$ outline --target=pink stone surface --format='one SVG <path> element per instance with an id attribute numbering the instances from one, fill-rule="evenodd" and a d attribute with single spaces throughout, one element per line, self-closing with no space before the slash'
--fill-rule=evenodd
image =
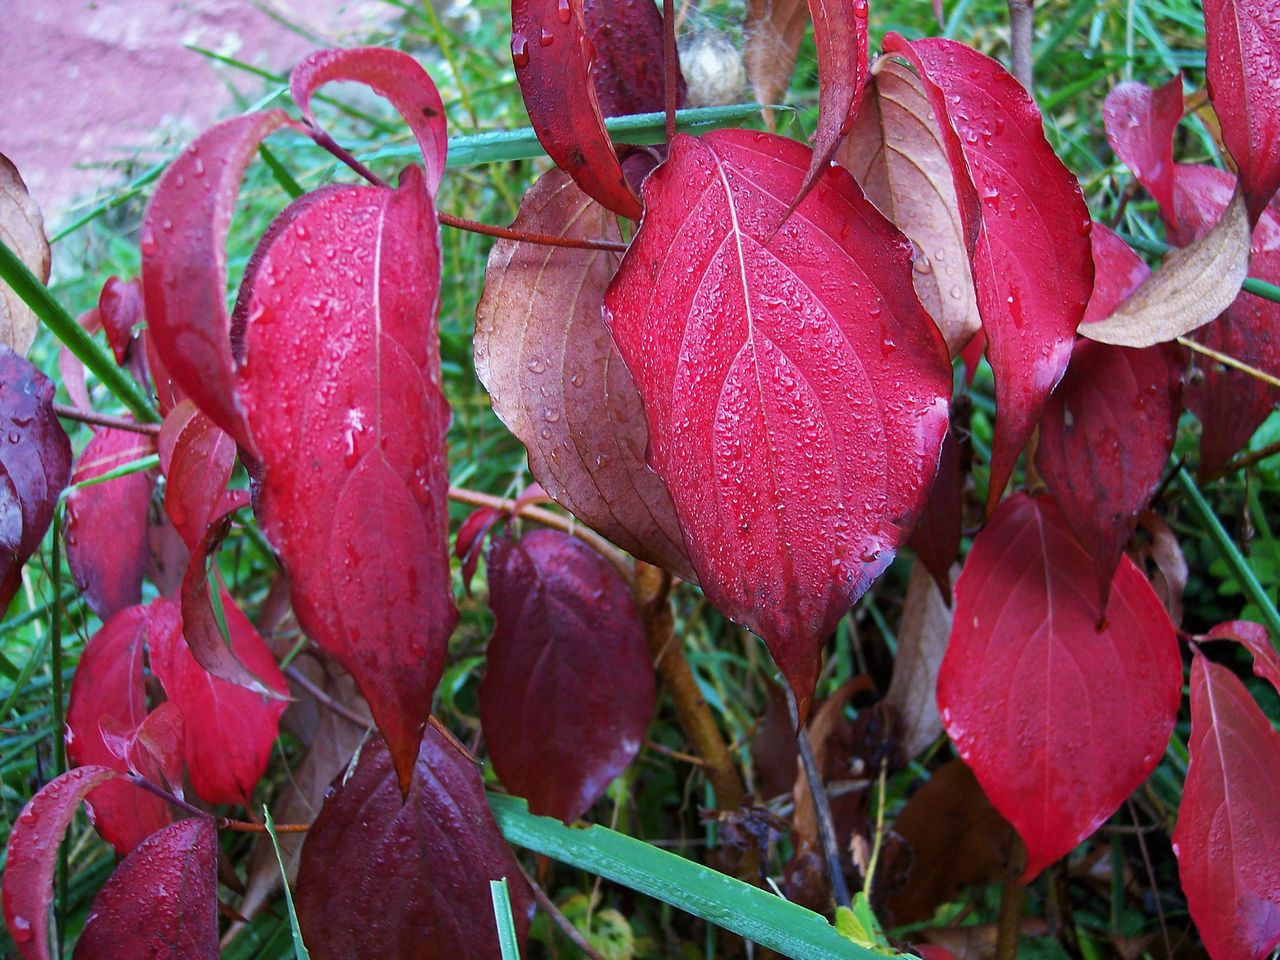
<path id="1" fill-rule="evenodd" d="M 315 45 L 341 45 L 357 42 L 396 11 L 378 0 L 42 0 L 2 0 L 0 8 L 0 86 L 6 105 L 0 113 L 0 149 L 18 166 L 52 228 L 65 220 L 74 201 L 88 199 L 122 181 L 121 162 L 134 158 L 145 167 L 166 156 L 214 119 L 235 109 L 230 85 L 252 97 L 264 89 L 264 81 L 230 67 L 216 65 L 186 45 L 197 45 L 276 72 L 285 72 Z M 281 20 L 298 25 L 313 41 L 286 27 Z"/>

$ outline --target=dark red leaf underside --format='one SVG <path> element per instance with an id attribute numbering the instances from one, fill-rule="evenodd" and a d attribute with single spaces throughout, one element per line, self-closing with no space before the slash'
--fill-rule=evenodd
<path id="1" fill-rule="evenodd" d="M 1115 567 L 1136 526 L 1138 517 L 1158 487 L 1174 444 L 1181 405 L 1181 372 L 1178 351 L 1167 343 L 1138 350 L 1081 340 L 1076 343 L 1069 368 L 1052 395 L 1041 419 L 1035 464 L 1075 535 L 1091 557 L 1096 575 L 1099 618 L 1103 615 Z M 1097 279 L 1088 312 L 1103 320 L 1150 272 L 1138 256 L 1105 227 L 1095 224 L 1092 243 Z"/>
<path id="2" fill-rule="evenodd" d="M 217 838 L 212 818 L 183 819 L 146 839 L 120 864 L 96 897 L 74 952 L 75 960 L 113 960 L 125 957 L 153 960 L 214 960 L 218 957 L 217 888 Z"/>
<path id="3" fill-rule="evenodd" d="M 761 634 L 805 709 L 817 678 L 821 646 L 853 602 L 882 571 L 910 532 L 936 471 L 952 384 L 945 344 L 913 292 L 910 242 L 875 210 L 846 171 L 832 166 L 780 230 L 773 231 L 809 166 L 810 150 L 791 140 L 745 131 L 718 131 L 699 139 L 676 137 L 667 162 L 645 181 L 647 215 L 605 297 L 605 319 L 645 403 L 650 439 L 648 462 L 669 487 L 694 568 L 708 597 L 724 614 Z"/>
<path id="4" fill-rule="evenodd" d="M 268 134 L 291 121 L 282 110 L 274 110 L 233 118 L 210 128 L 178 156 L 161 177 L 146 211 L 141 230 L 142 275 L 149 339 L 168 377 L 241 446 L 252 449 L 242 411 L 235 395 L 235 366 L 232 356 L 229 319 L 224 300 L 227 283 L 225 241 L 244 169 Z M 158 386 L 162 387 L 160 373 L 153 364 Z"/>
<path id="5" fill-rule="evenodd" d="M 53 901 L 53 880 L 59 845 L 82 800 L 95 787 L 116 775 L 114 771 L 100 766 L 88 766 L 68 771 L 45 785 L 26 805 L 11 826 L 2 881 L 5 921 L 18 953 L 24 960 L 49 960 L 49 911 Z"/>
<path id="6" fill-rule="evenodd" d="M 1173 839 L 1181 886 L 1206 949 L 1214 960 L 1264 960 L 1280 943 L 1280 826 L 1274 814 L 1275 798 L 1280 795 L 1280 736 L 1232 672 L 1197 655 L 1191 666 L 1191 713 L 1190 762 Z"/>
<path id="7" fill-rule="evenodd" d="M 1225 143 L 1240 173 L 1251 221 L 1256 222 L 1280 186 L 1280 86 L 1276 79 L 1280 74 L 1280 0 L 1206 0 L 1203 6 L 1205 21 L 1206 57 L 1206 80 Z"/>
<path id="8" fill-rule="evenodd" d="M 39 547 L 52 521 L 59 495 L 68 484 L 71 471 L 71 453 L 69 439 L 51 408 L 56 386 L 27 361 L 5 347 L 0 347 L 0 520 L 0 611 L 6 609 L 21 585 L 21 568 Z"/>
<path id="9" fill-rule="evenodd" d="M 638 220 L 642 212 L 641 204 L 627 182 L 604 123 L 592 78 L 592 63 L 597 56 L 585 29 L 582 0 L 512 0 L 512 60 L 526 108 L 538 140 L 558 167 L 568 173 L 588 195 L 616 213 Z"/>
<path id="10" fill-rule="evenodd" d="M 314 91 L 328 82 L 347 81 L 362 83 L 387 100 L 394 106 L 414 133 L 425 163 L 428 190 L 434 196 L 444 172 L 447 153 L 446 119 L 443 104 L 434 82 L 418 62 L 407 53 L 384 47 L 364 47 L 355 49 L 327 49 L 314 52 L 299 64 L 290 75 L 290 92 L 307 122 L 316 126 L 310 103 Z"/>
<path id="11" fill-rule="evenodd" d="M 1166 218 L 1170 216 L 1173 208 L 1174 161 L 1173 156 L 1173 134 L 1184 113 L 1183 79 L 1179 74 L 1162 86 L 1154 89 L 1138 82 L 1124 82 L 1113 88 L 1104 102 L 1103 115 L 1106 137 L 1115 153 L 1153 197 Z"/>
<path id="12" fill-rule="evenodd" d="M 161 467 L 165 474 L 165 511 L 190 551 L 196 550 L 213 520 L 224 512 L 229 504 L 227 486 L 234 467 L 236 452 L 235 442 L 208 417 L 185 402 L 175 408 L 166 419 L 160 439 Z"/>
<path id="13" fill-rule="evenodd" d="M 72 491 L 67 499 L 66 538 L 68 564 L 76 583 L 91 609 L 105 620 L 122 610 L 139 602 L 149 553 L 148 520 L 155 471 L 136 472 Z M 93 436 L 80 455 L 72 479 L 73 484 L 89 480 L 156 453 L 154 438 L 126 430 L 102 429 Z"/>
<path id="14" fill-rule="evenodd" d="M 392 751 L 405 790 L 456 619 L 449 566 L 445 437 L 450 414 L 441 390 L 436 320 L 441 266 L 435 212 L 419 170 L 405 170 L 399 190 L 345 186 L 308 205 L 263 251 L 247 310 L 247 356 L 240 383 L 265 470 L 258 513 L 292 580 L 294 609 L 305 632 L 347 669 L 359 684 Z"/>
<path id="15" fill-rule="evenodd" d="M 1232 640 L 1239 643 L 1248 649 L 1253 658 L 1255 675 L 1269 681 L 1280 694 L 1280 653 L 1273 644 L 1266 629 L 1259 624 L 1247 621 L 1231 621 L 1214 626 L 1202 639 L 1202 642 L 1212 640 Z"/>
<path id="16" fill-rule="evenodd" d="M 906 57 L 922 76 L 947 147 L 968 242 L 974 282 L 986 340 L 986 354 L 994 373 L 997 407 L 988 510 L 997 502 L 1053 388 L 1066 369 L 1076 331 L 1093 287 L 1093 269 L 1089 239 L 1091 221 L 1078 183 L 1047 143 L 1039 110 L 1022 85 L 995 61 L 959 43 L 942 39 L 907 40 L 892 32 L 885 38 L 885 50 Z"/>
<path id="17" fill-rule="evenodd" d="M 964 487 L 964 478 L 961 474 L 958 445 L 954 432 L 949 432 L 943 442 L 940 454 L 939 468 L 917 525 L 908 543 L 937 585 L 947 607 L 951 602 L 951 567 L 959 558 L 962 536 Z"/>
<path id="18" fill-rule="evenodd" d="M 583 0 L 583 15 L 586 34 L 594 46 L 597 56 L 592 71 L 595 92 L 602 114 L 607 117 L 660 111 L 664 110 L 665 64 L 661 10 L 655 0 Z M 684 106 L 686 85 L 677 63 L 677 108 Z"/>
<path id="19" fill-rule="evenodd" d="M 689 579 L 694 579 L 669 493 L 644 460 L 648 438 L 642 401 L 601 317 L 601 299 L 621 260 L 619 254 L 499 240 L 490 254 L 484 291 L 477 309 L 474 345 L 476 374 L 490 393 L 495 413 L 528 449 L 530 470 L 550 496 L 584 522 L 633 555 Z M 620 240 L 616 217 L 583 193 L 562 171 L 553 170 L 542 176 L 526 194 L 513 227 L 526 232 Z"/>
<path id="20" fill-rule="evenodd" d="M 146 701 L 143 674 L 143 651 L 149 632 L 160 634 L 177 629 L 176 613 L 170 606 L 161 603 L 124 609 L 106 622 L 90 639 L 86 645 L 72 683 L 66 717 L 65 737 L 68 760 L 75 766 L 100 765 L 125 774 L 130 768 L 105 741 L 102 730 L 136 730 L 146 718 Z M 122 855 L 172 819 L 163 800 L 122 781 L 111 781 L 96 788 L 85 803 L 96 831 Z"/>
<path id="21" fill-rule="evenodd" d="M 479 697 L 485 740 L 499 778 L 510 791 L 529 800 L 530 811 L 570 822 L 583 815 L 634 758 L 642 743 L 654 710 L 654 674 L 641 617 L 628 585 L 606 559 L 576 538 L 558 531 L 540 528 L 517 540 L 495 539 L 487 563 L 491 608 L 496 616 Z"/>
<path id="22" fill-rule="evenodd" d="M 438 731 L 429 725 L 422 740 L 407 799 L 402 800 L 393 764 L 383 741 L 377 737 L 364 744 L 355 770 L 345 782 L 336 783 L 304 842 L 295 898 L 303 935 L 314 960 L 360 957 L 403 957 L 418 960 L 498 960 L 501 956 L 488 882 L 505 876 L 509 883 L 518 938 L 524 941 L 532 914 L 532 898 L 519 866 L 492 819 L 478 768 Z"/>
<path id="23" fill-rule="evenodd" d="M 207 803 L 248 804 L 254 787 L 265 772 L 286 704 L 283 699 L 271 698 L 213 676 L 197 663 L 177 629 L 150 635 L 151 666 L 170 701 L 175 702 L 183 716 L 184 752 L 193 790 Z M 220 597 L 232 650 L 237 658 L 278 697 L 288 696 L 287 684 L 266 644 L 226 592 Z M 173 600 L 154 600 L 152 608 L 177 608 Z M 174 611 L 166 614 L 180 624 Z"/>
<path id="24" fill-rule="evenodd" d="M 119 365 L 124 366 L 131 354 L 134 341 L 134 328 L 143 321 L 143 299 L 140 279 L 125 281 L 113 276 L 108 279 L 101 290 L 98 303 L 98 311 L 108 342 Z"/>
<path id="25" fill-rule="evenodd" d="M 1094 567 L 1051 498 L 1018 495 L 1002 503 L 976 539 L 956 586 L 956 614 L 938 682 L 938 701 L 944 727 L 994 805 L 1017 829 L 1027 848 L 1026 883 L 1098 828 L 1157 765 L 1173 728 L 1181 693 L 1181 662 L 1174 630 L 1157 596 L 1132 561 L 1122 557 L 1112 583 L 1106 625 L 1098 629 Z"/>

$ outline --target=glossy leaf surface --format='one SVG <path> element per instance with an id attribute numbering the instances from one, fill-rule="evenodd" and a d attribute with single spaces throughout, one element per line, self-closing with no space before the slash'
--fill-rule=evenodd
<path id="1" fill-rule="evenodd" d="M 533 129 L 546 152 L 588 195 L 614 212 L 638 220 L 642 212 L 640 202 L 628 184 L 606 128 L 591 75 L 595 51 L 587 35 L 581 0 L 512 0 L 512 57 L 518 82 Z"/>
<path id="2" fill-rule="evenodd" d="M 86 766 L 66 772 L 43 786 L 24 807 L 11 827 L 2 882 L 5 921 L 18 953 L 25 960 L 49 960 L 49 911 L 54 899 L 54 874 L 59 845 L 82 800 L 95 787 L 116 776 L 115 771 L 99 766 Z"/>
<path id="3" fill-rule="evenodd" d="M 1109 92 L 1103 106 L 1103 118 L 1106 137 L 1115 153 L 1153 197 L 1163 214 L 1168 217 L 1173 208 L 1173 180 L 1174 176 L 1173 135 L 1184 113 L 1183 83 L 1179 74 L 1157 89 L 1135 82 L 1121 83 Z"/>
<path id="4" fill-rule="evenodd" d="M 911 287 L 910 243 L 869 204 L 847 171 L 833 167 L 775 235 L 773 230 L 809 165 L 810 152 L 794 141 L 742 131 L 719 131 L 700 138 L 676 137 L 666 162 L 644 184 L 648 213 L 605 297 L 605 320 L 644 400 L 650 433 L 648 461 L 672 494 L 692 564 L 710 601 L 728 616 L 761 634 L 806 711 L 818 672 L 820 648 L 840 617 L 885 567 L 909 532 L 936 470 L 952 382 L 945 346 Z"/>
<path id="5" fill-rule="evenodd" d="M 661 10 L 655 0 L 582 0 L 585 31 L 597 54 L 592 73 L 596 95 L 602 113 L 605 117 L 663 111 L 665 104 L 665 66 Z M 677 64 L 677 107 L 683 107 L 686 90 L 685 82 Z"/>
<path id="6" fill-rule="evenodd" d="M 1280 796 L 1280 736 L 1233 673 L 1197 654 L 1191 666 L 1191 713 L 1190 762 L 1173 838 L 1181 886 L 1207 951 L 1215 959 L 1263 960 L 1280 944 L 1280 828 L 1274 816 L 1275 797 Z"/>
<path id="7" fill-rule="evenodd" d="M 667 487 L 643 462 L 648 438 L 641 399 L 601 317 L 601 301 L 620 260 L 619 254 L 499 240 L 490 254 L 484 291 L 478 305 L 474 343 L 476 374 L 490 393 L 495 413 L 529 450 L 530 471 L 550 496 L 584 522 L 633 555 L 693 579 Z M 615 216 L 584 194 L 563 171 L 553 170 L 542 176 L 525 196 L 513 229 L 565 236 L 620 240 Z"/>
<path id="8" fill-rule="evenodd" d="M 497 960 L 501 955 L 487 881 L 507 877 L 519 939 L 523 942 L 532 914 L 532 898 L 515 859 L 492 820 L 477 767 L 434 727 L 427 727 L 407 798 L 402 801 L 395 770 L 384 742 L 376 738 L 364 744 L 355 772 L 330 795 L 304 843 L 295 899 L 302 932 L 314 960 L 359 956 L 402 957 L 417 960 Z"/>
<path id="9" fill-rule="evenodd" d="M 212 818 L 182 819 L 145 840 L 118 867 L 95 898 L 74 953 L 75 960 L 113 960 L 122 956 L 150 960 L 215 960 L 218 956 L 217 891 L 217 838 Z"/>
<path id="10" fill-rule="evenodd" d="M 148 517 L 154 480 L 152 471 L 132 473 L 72 491 L 68 496 L 65 533 L 68 565 L 78 587 L 92 610 L 104 619 L 139 602 L 148 558 Z M 74 484 L 92 479 L 156 453 L 154 438 L 126 430 L 104 429 L 95 433 L 78 458 L 71 480 Z"/>
<path id="11" fill-rule="evenodd" d="M 1066 370 L 1075 334 L 1092 291 L 1093 273 L 1089 236 L 1091 221 L 1077 180 L 1056 156 L 1044 136 L 1041 113 L 1022 85 L 998 63 L 962 44 L 938 38 L 908 42 L 893 32 L 885 38 L 885 51 L 905 56 L 918 71 L 943 134 L 952 170 L 986 342 L 986 354 L 994 373 L 997 407 L 988 510 L 996 504 L 1055 384 Z"/>
<path id="12" fill-rule="evenodd" d="M 45 233 L 42 215 L 15 165 L 0 152 L 0 238 L 17 256 L 40 282 L 47 283 L 51 267 L 51 252 Z M 20 355 L 25 355 L 34 341 L 39 325 L 37 316 L 8 284 L 0 284 L 0 343 Z"/>
<path id="13" fill-rule="evenodd" d="M 179 155 L 160 178 L 144 216 L 140 237 L 142 275 L 149 339 L 170 379 L 240 445 L 253 449 L 235 391 L 235 363 L 232 352 L 230 320 L 224 302 L 226 286 L 226 237 L 244 169 L 267 134 L 290 122 L 284 111 L 274 110 L 232 118 L 209 129 Z"/>
<path id="14" fill-rule="evenodd" d="M 134 329 L 144 318 L 142 288 L 139 280 L 125 281 L 113 276 L 106 281 L 99 295 L 98 314 L 117 363 L 123 366 L 130 357 L 134 340 Z"/>
<path id="15" fill-rule="evenodd" d="M 1214 626 L 1202 640 L 1234 640 L 1247 648 L 1254 659 L 1254 674 L 1269 681 L 1280 694 L 1280 654 L 1273 645 L 1266 629 L 1259 624 L 1247 621 L 1231 621 Z"/>
<path id="16" fill-rule="evenodd" d="M 418 62 L 407 53 L 384 47 L 364 47 L 353 49 L 327 49 L 313 52 L 290 73 L 290 92 L 307 122 L 317 127 L 311 107 L 311 97 L 318 88 L 329 82 L 348 81 L 364 84 L 391 103 L 413 131 L 424 159 L 428 189 L 433 196 L 444 172 L 447 153 L 446 117 L 442 100 L 432 79 Z"/>
<path id="17" fill-rule="evenodd" d="M 1093 566 L 1051 498 L 1018 495 L 1002 503 L 975 541 L 957 585 L 954 625 L 938 681 L 938 701 L 944 727 L 997 810 L 1015 826 L 1027 847 L 1026 883 L 1092 833 L 1147 776 L 1161 758 L 1175 720 L 1181 692 L 1181 662 L 1173 626 L 1149 584 L 1129 559 L 1122 558 L 1113 579 L 1105 626 L 1098 628 Z"/>
<path id="18" fill-rule="evenodd" d="M 883 58 L 876 63 L 868 91 L 852 131 L 835 158 L 853 174 L 869 198 L 917 247 L 913 279 L 920 301 L 938 325 L 954 358 L 981 327 L 964 230 L 945 144 L 921 81 L 909 68 L 893 59 Z"/>
<path id="19" fill-rule="evenodd" d="M 196 552 L 212 521 L 227 507 L 227 485 L 234 468 L 236 449 L 231 437 L 187 401 L 172 410 L 165 420 L 159 442 L 162 472 L 166 475 L 164 509 L 189 550 Z"/>
<path id="20" fill-rule="evenodd" d="M 143 653 L 149 632 L 158 635 L 177 629 L 175 610 L 169 605 L 158 603 L 148 606 L 135 606 L 121 611 L 106 622 L 87 642 L 72 682 L 66 716 L 65 738 L 68 761 L 75 766 L 100 765 L 125 774 L 129 765 L 112 750 L 103 735 L 103 729 L 137 730 L 147 715 L 143 670 Z M 159 798 L 118 779 L 98 786 L 85 801 L 90 819 L 98 833 L 122 855 L 171 820 L 167 805 Z"/>
<path id="21" fill-rule="evenodd" d="M 575 537 L 552 529 L 538 529 L 517 540 L 495 539 L 487 563 L 491 607 L 496 620 L 479 697 L 485 739 L 498 777 L 510 791 L 529 800 L 530 811 L 571 822 L 586 812 L 638 753 L 654 710 L 654 674 L 641 617 L 627 584 L 607 560 Z"/>
<path id="22" fill-rule="evenodd" d="M 407 168 L 399 190 L 343 186 L 306 205 L 258 252 L 261 260 L 247 310 L 247 359 L 240 376 L 249 420 L 259 444 L 264 470 L 259 509 L 265 532 L 279 551 L 293 586 L 293 604 L 303 630 L 353 674 L 397 760 L 405 790 L 456 618 L 448 559 L 445 442 L 449 411 L 441 390 L 436 320 L 440 275 L 438 233 L 433 206 L 417 168 Z M 317 261 L 332 264 L 327 270 L 312 269 Z"/>
<path id="23" fill-rule="evenodd" d="M 207 803 L 248 804 L 253 790 L 267 767 L 285 703 L 214 677 L 197 663 L 177 629 L 150 634 L 151 666 L 170 700 L 177 704 L 183 715 L 185 756 L 193 790 Z M 245 615 L 238 608 L 229 595 L 223 593 L 221 603 L 232 649 L 239 660 L 277 694 L 286 695 L 288 687 L 270 651 Z M 157 600 L 151 606 L 173 605 L 173 601 Z"/>
<path id="24" fill-rule="evenodd" d="M 0 444 L 0 610 L 6 609 L 21 585 L 21 568 L 39 547 L 53 519 L 57 499 L 70 480 L 72 458 L 69 440 L 53 411 L 55 385 L 27 361 L 5 347 L 0 347 L 0 428 L 7 442 Z"/>
<path id="25" fill-rule="evenodd" d="M 1280 85 L 1275 81 L 1280 74 L 1280 3 L 1275 0 L 1205 0 L 1204 8 L 1206 53 L 1206 79 L 1225 142 L 1239 171 L 1251 221 L 1256 222 L 1280 186 Z"/>

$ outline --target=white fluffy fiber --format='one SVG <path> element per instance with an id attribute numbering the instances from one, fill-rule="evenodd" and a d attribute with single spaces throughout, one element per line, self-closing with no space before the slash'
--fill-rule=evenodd
<path id="1" fill-rule="evenodd" d="M 740 102 L 746 78 L 742 55 L 727 35 L 716 31 L 704 31 L 681 38 L 679 50 L 680 65 L 687 84 L 687 107 L 697 107 L 725 105 Z"/>

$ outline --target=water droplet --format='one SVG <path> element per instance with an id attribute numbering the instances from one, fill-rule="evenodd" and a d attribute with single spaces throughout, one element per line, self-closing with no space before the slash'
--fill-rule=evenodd
<path id="1" fill-rule="evenodd" d="M 916 273 L 924 275 L 931 273 L 933 269 L 929 257 L 925 255 L 920 255 L 913 263 L 913 268 Z"/>
<path id="2" fill-rule="evenodd" d="M 571 19 L 571 6 L 569 0 L 558 0 L 557 5 L 557 17 L 561 23 L 568 24 Z"/>
<path id="3" fill-rule="evenodd" d="M 539 45 L 545 48 L 550 46 L 554 43 L 555 35 L 549 29 L 543 28 L 539 37 Z"/>
<path id="4" fill-rule="evenodd" d="M 528 45 L 527 39 L 519 35 L 515 35 L 512 40 L 511 48 L 513 63 L 517 69 L 521 69 L 527 66 L 529 62 Z"/>
<path id="5" fill-rule="evenodd" d="M 18 916 L 13 916 L 10 926 L 10 931 L 15 942 L 22 943 L 29 942 L 32 938 L 31 922 L 24 917 Z"/>

